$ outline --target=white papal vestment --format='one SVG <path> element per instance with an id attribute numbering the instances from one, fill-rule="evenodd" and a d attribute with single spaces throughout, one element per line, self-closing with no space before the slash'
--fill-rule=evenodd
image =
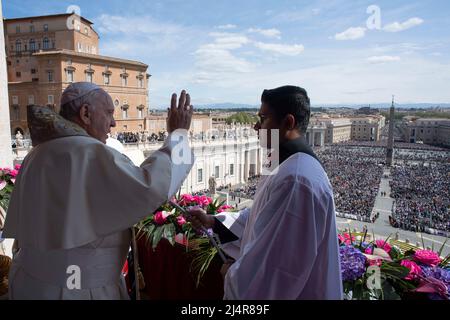
<path id="1" fill-rule="evenodd" d="M 117 151 L 88 136 L 73 136 L 57 138 L 40 144 L 31 150 L 23 162 L 9 206 L 3 236 L 16 239 L 20 248 L 13 260 L 9 278 L 11 299 L 128 299 L 125 283 L 121 273 L 127 254 L 130 242 L 130 227 L 154 211 L 178 190 L 191 168 L 192 163 L 174 164 L 171 159 L 172 150 L 183 148 L 194 158 L 188 145 L 186 132 L 176 133 L 184 137 L 180 142 L 171 140 L 173 134 L 168 137 L 162 148 L 155 152 L 138 167 Z M 79 282 L 73 277 L 79 269 Z"/>

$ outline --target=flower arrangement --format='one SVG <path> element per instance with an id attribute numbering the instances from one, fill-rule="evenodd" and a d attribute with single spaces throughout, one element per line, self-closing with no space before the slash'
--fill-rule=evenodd
<path id="1" fill-rule="evenodd" d="M 139 237 L 145 235 L 148 241 L 152 243 L 152 248 L 155 249 L 162 238 L 166 239 L 173 245 L 177 243 L 189 248 L 189 240 L 204 238 L 204 235 L 195 231 L 192 227 L 190 222 L 187 222 L 187 217 L 184 216 L 184 213 L 167 202 L 146 218 L 137 225 Z M 205 195 L 196 195 L 184 194 L 170 200 L 184 209 L 187 209 L 195 207 L 204 209 L 209 214 L 215 214 L 230 210 L 232 206 L 224 205 L 224 201 L 220 202 L 216 199 L 215 201 Z"/>
<path id="2" fill-rule="evenodd" d="M 0 168 L 0 206 L 6 211 L 8 207 L 11 194 L 14 188 L 15 181 L 21 167 L 18 163 L 13 169 L 9 168 Z"/>
<path id="3" fill-rule="evenodd" d="M 178 244 L 185 247 L 187 253 L 191 254 L 192 258 L 192 268 L 197 272 L 197 279 L 196 284 L 198 286 L 203 275 L 216 255 L 217 251 L 210 243 L 206 235 L 201 232 L 195 230 L 182 211 L 175 207 L 168 201 L 136 226 L 138 230 L 137 235 L 138 239 L 144 235 L 154 251 L 163 237 L 172 245 Z M 206 195 L 197 195 L 183 194 L 170 200 L 184 209 L 195 208 L 202 208 L 209 214 L 214 215 L 218 213 L 230 211 L 233 207 L 225 204 L 225 201 L 214 200 Z"/>
<path id="4" fill-rule="evenodd" d="M 403 252 L 396 246 L 388 242 L 389 237 L 385 240 L 374 240 L 370 242 L 366 242 L 367 231 L 363 236 L 356 237 L 350 233 L 338 234 L 340 259 L 344 293 L 347 299 L 364 300 L 390 300 L 427 298 L 428 299 L 450 299 L 450 255 L 442 259 L 441 254 L 446 242 L 442 246 L 438 252 L 417 248 L 407 250 Z M 374 277 L 378 277 L 378 286 L 373 284 L 377 281 Z"/>

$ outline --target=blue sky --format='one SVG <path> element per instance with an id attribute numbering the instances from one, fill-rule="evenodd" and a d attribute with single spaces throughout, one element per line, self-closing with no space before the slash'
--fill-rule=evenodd
<path id="1" fill-rule="evenodd" d="M 438 103 L 450 103 L 450 0 L 406 1 L 324 0 L 308 1 L 274 0 L 270 1 L 252 0 L 188 0 L 149 1 L 127 0 L 68 1 L 62 0 L 3 0 L 3 13 L 6 18 L 62 13 L 71 5 L 80 6 L 82 16 L 94 22 L 94 27 L 100 35 L 100 54 L 142 61 L 149 65 L 150 81 L 150 108 L 167 106 L 171 93 L 186 88 L 191 94 L 194 104 L 204 104 L 230 102 L 259 105 L 261 90 L 287 84 L 302 86 L 309 92 L 313 105 L 343 103 L 356 103 L 363 104 L 389 102 L 393 93 L 399 103 L 421 102 Z M 372 18 L 379 7 L 379 20 Z M 375 9 L 367 10 L 370 5 L 377 5 Z"/>

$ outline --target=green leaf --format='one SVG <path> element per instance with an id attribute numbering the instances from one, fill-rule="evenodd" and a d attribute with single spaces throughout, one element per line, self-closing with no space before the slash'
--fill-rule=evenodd
<path id="1" fill-rule="evenodd" d="M 383 262 L 381 266 L 381 272 L 388 276 L 400 279 L 402 279 L 408 275 L 410 271 L 409 269 L 396 263 L 390 262 Z"/>
<path id="2" fill-rule="evenodd" d="M 155 250 L 158 244 L 162 237 L 163 231 L 163 227 L 159 226 L 158 226 L 153 233 L 152 242 L 152 249 Z"/>
<path id="3" fill-rule="evenodd" d="M 166 238 L 172 246 L 175 244 L 175 238 L 174 240 L 176 230 L 174 224 L 168 224 L 164 225 L 164 238 Z"/>
<path id="4" fill-rule="evenodd" d="M 382 299 L 385 300 L 401 300 L 401 298 L 397 293 L 395 289 L 388 281 L 384 280 L 383 279 L 381 284 L 382 290 Z"/>
<path id="5" fill-rule="evenodd" d="M 441 256 L 442 254 L 443 249 L 444 249 L 447 242 L 449 238 L 446 238 L 446 239 L 442 245 L 438 252 L 438 255 Z"/>

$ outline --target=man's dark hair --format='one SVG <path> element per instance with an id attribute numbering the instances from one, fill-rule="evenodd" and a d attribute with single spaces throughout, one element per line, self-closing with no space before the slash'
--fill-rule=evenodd
<path id="1" fill-rule="evenodd" d="M 261 98 L 261 102 L 266 103 L 273 112 L 274 116 L 280 121 L 284 119 L 289 114 L 294 116 L 296 123 L 296 127 L 301 133 L 305 133 L 309 124 L 310 114 L 310 100 L 305 89 L 295 86 L 287 85 L 289 86 L 284 86 L 273 89 L 267 89 L 263 91 Z"/>

